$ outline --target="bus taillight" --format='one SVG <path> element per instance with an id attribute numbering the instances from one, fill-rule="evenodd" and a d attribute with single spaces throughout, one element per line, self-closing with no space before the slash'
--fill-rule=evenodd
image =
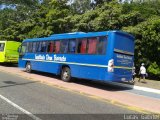
<path id="1" fill-rule="evenodd" d="M 114 60 L 112 59 L 108 61 L 108 72 L 114 72 Z"/>

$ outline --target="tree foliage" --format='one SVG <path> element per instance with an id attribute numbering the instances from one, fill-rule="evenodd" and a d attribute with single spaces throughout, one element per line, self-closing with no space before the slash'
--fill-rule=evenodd
<path id="1" fill-rule="evenodd" d="M 41 37 L 48 36 L 54 33 L 62 33 L 74 31 L 82 31 L 87 32 L 92 31 L 115 30 L 122 30 L 130 33 L 134 35 L 136 39 L 135 42 L 135 64 L 137 68 L 139 67 L 142 62 L 146 63 L 147 68 L 150 75 L 157 78 L 160 78 L 160 60 L 160 23 L 160 1 L 156 0 L 152 1 L 148 0 L 145 2 L 130 2 L 132 3 L 124 2 L 119 2 L 116 0 L 95 0 L 91 2 L 91 0 L 74 0 L 74 2 L 68 5 L 68 0 L 43 0 L 42 3 L 37 0 L 0 0 L 1 6 L 9 6 L 2 9 L 0 9 L 0 40 L 17 40 L 21 41 L 26 38 Z"/>

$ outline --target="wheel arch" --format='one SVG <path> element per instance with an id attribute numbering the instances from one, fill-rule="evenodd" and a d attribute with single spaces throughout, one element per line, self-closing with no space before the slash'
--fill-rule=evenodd
<path id="1" fill-rule="evenodd" d="M 63 80 L 64 82 L 70 82 L 72 80 L 72 74 L 71 74 L 72 72 L 71 72 L 71 69 L 70 66 L 65 64 L 61 66 L 61 71 L 60 70 L 61 80 Z M 66 70 L 68 70 L 66 71 Z M 67 71 L 68 71 L 68 72 Z"/>
<path id="2" fill-rule="evenodd" d="M 28 62 L 29 63 L 31 64 L 31 61 L 25 61 L 25 68 Z"/>
<path id="3" fill-rule="evenodd" d="M 72 76 L 71 66 L 70 68 L 70 66 L 66 64 L 62 64 L 60 67 L 59 74 L 61 74 L 63 68 L 68 67 L 70 70 Z"/>
<path id="4" fill-rule="evenodd" d="M 31 73 L 32 71 L 32 66 L 30 61 L 26 61 L 26 65 L 25 66 L 26 72 Z M 30 65 L 30 67 L 27 66 Z"/>
<path id="5" fill-rule="evenodd" d="M 61 65 L 61 67 L 60 71 L 63 71 L 61 70 L 65 67 L 67 67 L 71 70 L 70 66 L 66 64 L 62 64 L 64 65 Z"/>

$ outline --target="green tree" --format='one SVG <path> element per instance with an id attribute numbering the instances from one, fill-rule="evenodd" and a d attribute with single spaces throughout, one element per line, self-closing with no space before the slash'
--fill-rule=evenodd
<path id="1" fill-rule="evenodd" d="M 160 56 L 160 9 L 160 1 L 151 1 L 147 0 L 143 2 L 136 2 L 134 1 L 130 3 L 126 2 L 121 3 L 116 0 L 95 0 L 93 3 L 89 0 L 75 0 L 73 4 L 69 4 L 67 0 L 45 0 L 41 3 L 37 0 L 0 0 L 0 4 L 8 6 L 4 9 L 0 9 L 0 40 L 22 40 L 27 38 L 40 37 L 48 36 L 55 33 L 62 33 L 74 31 L 81 31 L 85 32 L 94 31 L 119 30 L 122 30 L 130 33 L 135 36 L 135 64 L 137 68 L 143 62 L 145 62 L 147 66 L 149 74 L 150 75 L 156 78 L 160 78 L 159 70 L 160 62 L 159 60 Z"/>
<path id="2" fill-rule="evenodd" d="M 84 13 L 87 11 L 92 9 L 91 2 L 91 0 L 74 0 L 72 4 L 71 5 L 71 6 L 73 13 L 83 14 Z"/>

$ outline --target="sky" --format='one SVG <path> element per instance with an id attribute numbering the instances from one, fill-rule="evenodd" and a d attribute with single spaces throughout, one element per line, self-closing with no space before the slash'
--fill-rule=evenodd
<path id="1" fill-rule="evenodd" d="M 8 5 L 6 6 L 5 4 L 1 4 L 0 7 L 1 11 L 2 10 L 6 8 L 15 9 L 17 7 L 14 5 Z"/>
<path id="2" fill-rule="evenodd" d="M 12 5 L 14 4 L 10 5 L 0 4 L 0 10 L 2 10 L 6 8 L 15 9 L 16 7 L 16 5 Z M 42 3 L 43 1 L 44 0 L 39 0 L 39 3 Z"/>

